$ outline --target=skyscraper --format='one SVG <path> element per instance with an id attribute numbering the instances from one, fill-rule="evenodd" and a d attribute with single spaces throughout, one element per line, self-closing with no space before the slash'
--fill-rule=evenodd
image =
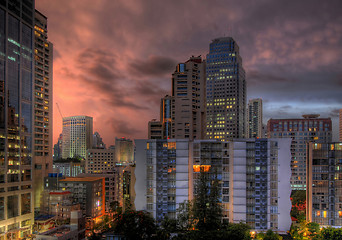
<path id="1" fill-rule="evenodd" d="M 330 118 L 319 118 L 318 119 L 319 115 L 312 114 L 310 115 L 303 115 L 303 119 L 270 119 L 267 124 L 267 134 L 269 138 L 292 138 L 291 149 L 291 169 L 292 173 L 291 180 L 291 186 L 293 190 L 306 190 L 306 143 L 309 141 L 313 141 L 323 143 L 332 141 L 332 123 Z"/>
<path id="2" fill-rule="evenodd" d="M 245 134 L 246 106 L 246 91 L 245 72 L 242 66 L 242 59 L 239 53 L 239 47 L 233 38 L 229 37 L 220 38 L 214 39 L 210 45 L 210 50 L 206 60 L 207 65 L 206 70 L 207 77 L 206 82 L 206 100 L 207 108 L 206 112 L 207 126 L 207 138 L 212 139 L 228 140 L 234 138 L 243 138 Z"/>
<path id="3" fill-rule="evenodd" d="M 34 181 L 35 203 L 35 209 L 40 209 L 40 200 L 44 185 L 44 178 L 52 169 L 52 137 L 53 133 L 52 118 L 52 85 L 53 48 L 52 43 L 47 40 L 47 18 L 37 10 L 35 12 L 35 24 L 34 28 L 35 40 L 35 68 L 34 101 L 34 161 Z"/>
<path id="4" fill-rule="evenodd" d="M 33 76 L 34 72 L 33 63 L 33 53 L 34 1 L 30 0 L 22 1 L 6 0 L 0 2 L 0 134 L 0 227 L 0 232 L 4 234 L 3 239 L 16 239 L 21 238 L 25 239 L 31 232 L 31 225 L 34 221 L 33 200 L 33 183 L 32 179 L 33 163 L 32 157 L 33 137 Z"/>
<path id="5" fill-rule="evenodd" d="M 247 111 L 247 132 L 246 137 L 249 138 L 262 138 L 263 125 L 262 120 L 263 122 L 262 100 L 262 99 L 259 98 L 257 99 L 253 99 L 249 100 Z"/>
<path id="6" fill-rule="evenodd" d="M 205 81 L 205 63 L 200 56 L 196 57 L 192 57 L 184 63 L 178 64 L 175 71 L 172 75 L 172 92 L 173 102 L 171 111 L 172 125 L 171 138 L 182 139 L 203 139 L 205 136 Z"/>
<path id="7" fill-rule="evenodd" d="M 87 149 L 92 148 L 93 134 L 93 118 L 88 116 L 73 116 L 69 117 L 63 117 L 63 130 L 62 137 L 63 135 L 62 150 L 62 157 L 65 158 L 79 157 L 86 158 Z"/>

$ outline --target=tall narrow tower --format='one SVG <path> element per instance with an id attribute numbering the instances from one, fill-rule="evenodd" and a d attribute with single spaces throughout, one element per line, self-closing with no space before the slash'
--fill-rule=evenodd
<path id="1" fill-rule="evenodd" d="M 0 229 L 4 239 L 26 239 L 31 232 L 31 225 L 34 221 L 33 200 L 33 183 L 32 179 L 33 165 L 32 155 L 33 139 L 33 79 L 34 73 L 33 62 L 33 54 L 34 0 L 21 1 L 7 0 L 2 0 L 0 3 Z"/>
<path id="2" fill-rule="evenodd" d="M 43 14 L 36 10 L 35 13 L 35 24 L 34 28 L 35 40 L 35 50 L 34 48 L 35 55 L 34 96 L 34 161 L 35 167 L 33 176 L 34 176 L 35 208 L 36 209 L 40 209 L 40 200 L 44 185 L 44 179 L 52 169 L 52 160 L 53 156 L 52 151 L 52 137 L 53 133 L 52 118 L 52 85 L 53 47 L 52 43 L 47 40 L 47 19 Z"/>
<path id="3" fill-rule="evenodd" d="M 249 138 L 261 138 L 262 136 L 263 118 L 262 99 L 258 98 L 259 99 L 253 99 L 249 100 L 248 104 L 247 115 L 247 130 L 246 137 Z"/>
<path id="4" fill-rule="evenodd" d="M 242 59 L 239 53 L 239 47 L 233 38 L 228 37 L 214 39 L 211 43 L 209 54 L 207 54 L 206 67 L 207 78 L 206 81 L 206 86 L 207 92 L 206 97 L 207 109 L 206 113 L 207 125 L 207 138 L 212 139 L 219 139 L 223 141 L 234 138 L 241 138 L 245 137 L 246 103 L 246 93 L 245 72 L 242 66 Z"/>
<path id="5" fill-rule="evenodd" d="M 205 61 L 202 60 L 201 56 L 196 57 L 192 57 L 184 63 L 178 64 L 175 71 L 172 75 L 172 95 L 174 102 L 171 113 L 172 117 L 172 130 L 171 137 L 177 139 L 203 139 L 205 135 L 205 65 Z"/>

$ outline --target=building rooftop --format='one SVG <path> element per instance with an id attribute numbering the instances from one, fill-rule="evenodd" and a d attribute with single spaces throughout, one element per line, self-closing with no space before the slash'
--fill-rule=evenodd
<path id="1" fill-rule="evenodd" d="M 51 192 L 48 194 L 53 195 L 65 195 L 63 194 L 67 195 L 65 194 L 71 194 L 71 192 L 69 191 L 57 191 L 59 192 L 55 191 L 57 192 Z"/>
<path id="2" fill-rule="evenodd" d="M 59 181 L 64 182 L 91 182 L 101 180 L 105 178 L 103 177 L 66 177 L 66 178 Z"/>
<path id="3" fill-rule="evenodd" d="M 63 227 L 58 227 L 42 233 L 38 235 L 43 235 L 56 237 L 60 237 L 70 232 L 71 231 L 70 227 L 66 226 L 61 226 Z"/>

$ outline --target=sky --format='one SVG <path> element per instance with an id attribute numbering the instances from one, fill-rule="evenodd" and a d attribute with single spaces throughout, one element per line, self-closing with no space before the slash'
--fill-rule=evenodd
<path id="1" fill-rule="evenodd" d="M 334 139 L 337 140 L 338 111 L 342 106 L 342 1 L 338 0 L 323 1 L 253 0 L 226 1 L 184 0 L 161 1 L 157 0 L 64 0 L 36 0 L 36 9 L 48 17 L 48 38 L 54 46 L 53 84 L 54 112 L 54 144 L 62 130 L 62 117 L 80 115 L 86 115 L 94 117 L 94 132 L 98 131 L 107 145 L 114 144 L 115 137 L 124 137 L 132 139 L 147 138 L 147 123 L 152 119 L 159 119 L 160 98 L 171 93 L 171 75 L 177 64 L 188 60 L 192 55 L 205 57 L 209 50 L 209 43 L 217 37 L 232 36 L 238 43 L 246 72 L 247 92 L 247 99 L 262 98 L 264 107 L 264 123 L 271 118 L 300 118 L 302 114 L 314 113 L 333 119 Z M 58 113 L 56 103 L 58 103 L 62 116 Z"/>

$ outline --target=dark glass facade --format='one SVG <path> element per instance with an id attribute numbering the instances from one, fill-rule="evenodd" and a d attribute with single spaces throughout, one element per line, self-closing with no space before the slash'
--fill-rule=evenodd
<path id="1" fill-rule="evenodd" d="M 34 1 L 26 0 L 2 0 L 0 3 L 0 190 L 0 225 L 5 232 L 12 231 L 5 235 L 5 239 L 12 239 L 25 238 L 30 232 L 30 228 L 20 224 L 23 222 L 33 222 L 32 193 L 32 120 L 33 116 L 32 101 L 33 58 L 32 60 L 33 48 L 33 23 Z"/>

